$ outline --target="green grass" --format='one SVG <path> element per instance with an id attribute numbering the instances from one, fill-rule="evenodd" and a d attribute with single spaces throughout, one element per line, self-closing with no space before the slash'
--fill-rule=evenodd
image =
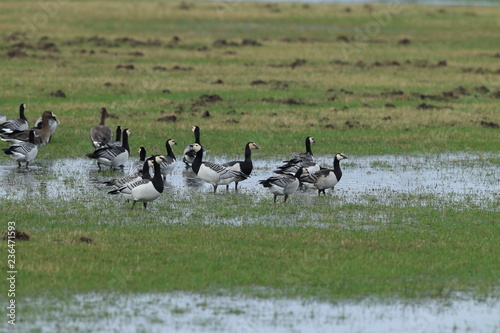
<path id="1" fill-rule="evenodd" d="M 324 298 L 355 298 L 373 295 L 388 297 L 444 297 L 453 292 L 466 291 L 486 295 L 497 292 L 499 269 L 494 254 L 500 250 L 496 237 L 499 227 L 496 212 L 478 207 L 462 208 L 450 206 L 443 208 L 430 197 L 410 198 L 391 205 L 373 202 L 369 205 L 342 203 L 339 198 L 329 197 L 318 200 L 294 200 L 293 205 L 275 205 L 268 201 L 256 201 L 251 195 L 226 194 L 223 200 L 204 194 L 194 195 L 191 200 L 179 200 L 168 207 L 175 194 L 168 194 L 145 211 L 128 211 L 130 205 L 114 200 L 96 201 L 88 197 L 90 193 L 77 200 L 44 201 L 25 207 L 13 199 L 2 203 L 8 212 L 4 219 L 17 221 L 17 227 L 31 235 L 30 242 L 18 242 L 16 248 L 19 276 L 19 295 L 60 295 L 93 291 L 136 292 L 156 292 L 182 290 L 201 291 L 220 290 L 258 292 L 251 288 L 266 286 L 274 291 L 267 296 L 308 296 Z M 90 245 L 78 241 L 81 236 L 93 238 Z M 315 219 L 322 227 L 310 225 Z M 242 220 L 240 225 L 230 222 Z"/>
<path id="2" fill-rule="evenodd" d="M 62 122 L 50 144 L 40 149 L 38 160 L 81 157 L 90 152 L 89 128 L 98 122 L 100 106 L 106 106 L 114 116 L 107 125 L 130 127 L 132 150 L 144 145 L 150 153 L 163 152 L 165 140 L 172 137 L 180 144 L 174 148 L 177 156 L 192 139 L 191 126 L 200 125 L 202 140 L 212 155 L 241 155 L 245 142 L 254 141 L 260 146 L 259 157 L 286 156 L 302 150 L 305 136 L 315 136 L 314 153 L 319 156 L 339 151 L 355 155 L 378 154 L 414 154 L 451 151 L 498 152 L 498 128 L 484 127 L 481 122 L 498 124 L 499 59 L 497 47 L 499 7 L 405 6 L 367 42 L 354 29 L 364 29 L 387 5 L 357 5 L 178 2 L 74 1 L 58 6 L 57 13 L 33 34 L 10 34 L 27 29 L 20 19 L 42 13 L 36 1 L 1 1 L 0 6 L 0 28 L 4 38 L 0 39 L 1 83 L 0 112 L 15 118 L 19 103 L 27 103 L 30 123 L 48 109 L 57 114 Z M 129 211 L 127 205 L 84 192 L 79 200 L 61 197 L 54 201 L 41 196 L 19 199 L 1 198 L 2 225 L 11 220 L 33 237 L 29 242 L 17 242 L 18 296 L 73 294 L 91 291 L 137 292 L 234 290 L 255 293 L 254 287 L 270 287 L 268 296 L 310 296 L 330 299 L 368 296 L 445 297 L 453 291 L 468 291 L 484 295 L 497 295 L 500 280 L 497 199 L 486 209 L 473 203 L 448 204 L 444 209 L 434 197 L 397 197 L 385 205 L 375 195 L 358 204 L 344 203 L 341 198 L 322 198 L 314 202 L 314 213 L 310 208 L 313 199 L 280 206 L 245 195 L 228 195 L 223 202 L 205 193 L 196 193 L 190 198 L 169 197 L 145 211 Z M 223 101 L 199 105 L 199 97 L 206 94 L 219 94 Z M 23 56 L 7 57 L 18 41 L 31 45 L 20 49 Z M 176 114 L 175 123 L 157 122 L 160 117 Z M 66 99 L 49 96 L 58 88 L 66 92 Z M 54 43 L 59 52 L 43 50 L 43 43 Z M 217 46 L 214 42 L 222 39 L 240 46 Z M 241 46 L 243 39 L 255 40 L 260 46 Z M 79 243 L 80 236 L 93 238 L 92 244 Z M 421 103 L 433 104 L 436 108 L 417 109 Z M 132 65 L 134 70 L 115 69 L 117 65 Z M 372 167 L 387 169 L 391 166 L 380 162 Z M 5 271 L 6 260 L 0 260 L 0 269 Z M 291 69 L 298 58 L 306 61 Z M 166 71 L 151 69 L 155 66 L 167 67 Z M 411 41 L 407 46 L 399 42 L 405 38 Z M 241 221 L 239 227 L 225 222 Z M 251 85 L 256 79 L 268 83 Z M 484 85 L 489 92 L 478 91 Z M 201 116 L 208 110 L 211 117 Z M 213 84 L 219 78 L 224 84 Z"/>
<path id="3" fill-rule="evenodd" d="M 115 117 L 108 121 L 109 126 L 121 125 L 132 129 L 131 145 L 160 149 L 167 138 L 172 137 L 184 145 L 192 141 L 191 127 L 195 124 L 202 128 L 203 141 L 215 153 L 240 153 L 245 143 L 252 140 L 261 144 L 263 157 L 302 149 L 303 138 L 311 134 L 318 140 L 316 152 L 322 154 L 338 150 L 353 154 L 374 154 L 428 151 L 496 151 L 498 129 L 482 127 L 481 121 L 498 123 L 498 53 L 494 47 L 497 7 L 450 7 L 400 6 L 368 41 L 360 32 L 372 27 L 376 16 L 387 11 L 387 5 L 322 5 L 194 2 L 185 7 L 181 2 L 144 2 L 139 5 L 132 2 L 71 2 L 57 7 L 57 12 L 33 33 L 26 22 L 33 22 L 44 13 L 37 2 L 23 1 L 20 14 L 18 1 L 3 1 L 0 7 L 5 40 L 0 41 L 0 53 L 3 57 L 0 112 L 15 117 L 19 103 L 26 102 L 29 108 L 28 117 L 33 122 L 46 108 L 55 111 L 62 123 L 52 144 L 44 149 L 44 158 L 83 156 L 89 152 L 88 129 L 98 121 L 99 108 L 105 105 Z M 203 105 L 195 105 L 203 94 L 219 94 L 224 101 Z M 6 55 L 19 41 L 29 45 L 20 49 L 24 56 L 10 57 Z M 177 115 L 176 123 L 156 122 L 162 115 Z M 441 108 L 420 110 L 416 107 L 424 102 Z M 60 89 L 66 93 L 66 98 L 51 97 L 50 93 Z M 245 38 L 255 41 L 260 46 L 240 45 Z M 134 65 L 135 70 L 115 69 L 118 65 Z M 42 47 L 48 43 L 54 43 L 58 52 Z M 239 46 L 219 46 L 219 39 Z M 476 92 L 478 86 L 485 86 L 490 92 Z M 266 81 L 266 85 L 250 85 L 255 80 Z M 295 68 L 289 66 L 299 59 L 305 60 Z M 398 42 L 405 38 L 411 41 L 407 46 Z M 442 95 L 447 91 L 455 91 L 451 97 Z M 165 71 L 152 69 L 156 66 L 166 67 Z M 201 117 L 207 109 L 212 117 Z M 297 101 L 297 105 L 286 104 L 289 100 Z M 219 79 L 224 84 L 211 84 Z M 467 91 L 458 92 L 459 85 Z"/>

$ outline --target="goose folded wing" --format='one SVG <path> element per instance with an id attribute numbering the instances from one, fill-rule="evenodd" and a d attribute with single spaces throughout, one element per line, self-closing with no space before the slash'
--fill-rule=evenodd
<path id="1" fill-rule="evenodd" d="M 129 183 L 142 179 L 142 176 L 139 174 L 135 174 L 133 175 L 129 175 L 119 178 L 113 179 L 109 181 L 103 182 L 108 186 L 114 186 L 119 188 Z"/>
<path id="2" fill-rule="evenodd" d="M 126 151 L 126 149 L 122 147 L 114 146 L 105 146 L 107 147 L 100 148 L 94 151 L 94 155 L 100 158 L 108 159 L 110 160 L 114 158 L 120 154 Z"/>
<path id="3" fill-rule="evenodd" d="M 149 179 L 141 179 L 127 184 L 122 187 L 123 188 L 127 188 L 131 191 L 135 188 L 136 188 L 143 185 L 147 184 L 151 182 Z"/>
<path id="4" fill-rule="evenodd" d="M 314 184 L 322 175 L 321 171 L 320 171 L 313 173 L 309 173 L 301 175 L 300 180 L 303 184 L 304 183 Z"/>
<path id="5" fill-rule="evenodd" d="M 35 146 L 32 144 L 28 142 L 21 142 L 23 143 L 14 144 L 8 147 L 13 152 L 14 152 L 25 155 L 26 154 L 30 152 Z"/>
<path id="6" fill-rule="evenodd" d="M 241 172 L 235 170 L 229 169 L 228 168 L 221 165 L 209 162 L 204 162 L 204 165 L 212 170 L 217 173 L 218 173 L 221 180 L 225 179 L 234 178 L 240 178 L 244 179 L 248 178 L 246 175 Z"/>

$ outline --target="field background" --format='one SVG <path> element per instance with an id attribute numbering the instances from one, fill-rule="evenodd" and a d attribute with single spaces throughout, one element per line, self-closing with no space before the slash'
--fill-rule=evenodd
<path id="1" fill-rule="evenodd" d="M 0 112 L 15 118 L 20 102 L 28 105 L 27 116 L 32 123 L 45 110 L 52 110 L 62 121 L 51 143 L 40 150 L 38 160 L 82 157 L 91 151 L 88 130 L 97 123 L 102 105 L 114 116 L 106 124 L 131 128 L 133 150 L 142 145 L 150 152 L 163 152 L 166 138 L 174 138 L 179 144 L 175 152 L 179 156 L 184 146 L 194 140 L 190 128 L 198 124 L 202 130 L 202 143 L 208 147 L 212 156 L 241 156 L 246 141 L 254 141 L 261 147 L 257 158 L 284 157 L 304 149 L 304 137 L 315 136 L 314 153 L 319 156 L 341 151 L 349 155 L 438 153 L 445 152 L 496 153 L 499 147 L 500 7 L 469 7 L 303 4 L 220 2 L 118 1 L 0 1 Z M 56 202 L 42 196 L 22 199 L 0 198 L 3 225 L 12 220 L 33 239 L 17 244 L 20 296 L 71 294 L 93 291 L 146 292 L 181 290 L 205 291 L 236 290 L 267 296 L 279 295 L 336 298 L 378 295 L 385 297 L 446 297 L 455 292 L 472 291 L 480 295 L 498 295 L 499 253 L 498 197 L 484 207 L 476 203 L 441 206 L 434 196 L 396 200 L 388 204 L 377 201 L 376 195 L 360 204 L 347 204 L 335 197 L 275 206 L 270 202 L 255 201 L 253 194 L 228 193 L 225 197 L 195 192 L 191 198 L 178 198 L 168 193 L 146 211 L 121 209 L 127 205 L 87 192 L 78 201 L 61 197 Z M 332 227 L 276 227 L 265 222 L 270 213 L 288 221 L 312 210 Z M 232 219 L 247 214 L 263 223 L 235 226 L 205 224 L 205 217 Z M 343 227 L 335 222 L 340 215 L 347 226 L 370 222 L 370 228 Z M 169 217 L 187 216 L 185 223 L 168 224 Z M 80 236 L 93 238 L 92 245 L 78 242 Z M 387 221 L 371 221 L 370 216 L 388 216 Z M 495 154 L 484 163 L 500 163 Z M 157 121 L 166 116 L 175 116 L 175 121 Z M 2 156 L 1 164 L 12 164 L 12 160 Z M 0 266 L 3 272 L 7 261 L 1 259 Z"/>
<path id="2" fill-rule="evenodd" d="M 163 150 L 165 139 L 172 137 L 182 144 L 192 141 L 191 126 L 200 125 L 204 143 L 214 154 L 240 154 L 246 141 L 255 141 L 262 146 L 261 156 L 289 155 L 293 151 L 302 151 L 305 136 L 312 135 L 318 140 L 314 151 L 323 155 L 341 151 L 352 154 L 460 151 L 496 151 L 498 147 L 500 61 L 497 7 L 465 7 L 364 5 L 288 4 L 228 2 L 88 1 L 49 2 L 45 5 L 28 1 L 2 1 L 0 19 L 2 72 L 0 112 L 15 118 L 20 103 L 28 103 L 28 118 L 32 123 L 46 108 L 57 114 L 62 122 L 52 146 L 41 151 L 41 157 L 80 157 L 89 151 L 88 130 L 98 122 L 100 106 L 105 106 L 114 117 L 108 121 L 109 126 L 121 125 L 132 129 L 131 145 Z M 176 122 L 157 122 L 164 116 L 176 116 Z M 51 96 L 59 90 L 65 93 L 65 98 Z M 220 99 L 211 100 L 203 95 L 218 95 Z"/>

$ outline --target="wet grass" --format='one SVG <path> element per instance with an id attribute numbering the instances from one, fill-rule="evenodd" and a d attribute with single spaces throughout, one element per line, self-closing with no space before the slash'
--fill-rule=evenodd
<path id="1" fill-rule="evenodd" d="M 32 236 L 30 242 L 17 242 L 17 257 L 19 276 L 19 296 L 48 295 L 64 295 L 94 291 L 135 292 L 153 292 L 183 290 L 214 292 L 221 289 L 237 292 L 242 290 L 258 296 L 309 296 L 327 299 L 358 298 L 370 295 L 407 298 L 444 297 L 453 292 L 467 291 L 485 296 L 497 293 L 499 268 L 494 255 L 500 250 L 496 235 L 499 231 L 498 214 L 494 211 L 478 208 L 461 208 L 460 204 L 444 207 L 434 203 L 434 197 L 403 198 L 400 204 L 389 205 L 373 200 L 368 205 L 345 203 L 338 197 L 319 198 L 297 195 L 290 205 L 275 205 L 269 200 L 255 200 L 255 196 L 230 193 L 214 196 L 207 193 L 195 193 L 187 200 L 176 200 L 174 195 L 168 193 L 146 211 L 129 209 L 131 205 L 107 197 L 97 200 L 89 191 L 78 200 L 49 200 L 42 198 L 27 206 L 16 200 L 2 200 L 6 221 L 17 220 L 17 227 Z M 254 287 L 271 288 L 262 294 Z M 91 243 L 79 241 L 81 237 L 91 238 Z"/>

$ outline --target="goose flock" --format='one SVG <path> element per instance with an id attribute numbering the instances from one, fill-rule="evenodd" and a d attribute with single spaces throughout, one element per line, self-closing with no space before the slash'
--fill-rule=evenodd
<path id="1" fill-rule="evenodd" d="M 52 111 L 44 111 L 41 117 L 35 122 L 35 126 L 30 129 L 25 114 L 27 107 L 24 103 L 19 106 L 19 118 L 7 119 L 6 115 L 0 114 L 0 140 L 11 143 L 10 147 L 2 149 L 4 153 L 8 155 L 18 163 L 18 167 L 21 167 L 21 163 L 25 163 L 25 167 L 29 168 L 29 163 L 35 159 L 40 148 L 49 143 L 51 138 L 60 122 Z"/>
<path id="2" fill-rule="evenodd" d="M 270 191 L 276 204 L 277 196 L 284 196 L 284 202 L 301 187 L 316 189 L 319 196 L 328 189 L 333 190 L 342 177 L 340 161 L 348 157 L 342 153 L 334 155 L 333 168 L 322 167 L 315 162 L 311 146 L 316 141 L 309 135 L 305 140 L 306 152 L 294 155 L 274 170 L 275 174 L 266 179 L 259 180 L 259 184 Z M 133 162 L 124 176 L 104 182 L 104 184 L 114 188 L 107 192 L 112 195 L 121 195 L 128 201 L 132 201 L 132 210 L 137 202 L 142 202 L 145 210 L 148 203 L 160 197 L 164 190 L 164 183 L 174 170 L 177 160 L 172 148 L 178 143 L 170 138 L 165 141 L 166 154 L 148 156 L 146 148 L 142 146 L 138 149 L 139 159 Z M 26 168 L 37 157 L 38 149 L 49 143 L 59 123 L 57 117 L 50 111 L 44 111 L 34 127 L 30 129 L 25 114 L 27 104 L 21 104 L 19 110 L 19 118 L 9 119 L 0 113 L 0 139 L 12 143 L 9 147 L 2 150 L 17 162 L 19 168 L 23 162 Z M 245 145 L 244 160 L 237 160 L 219 164 L 206 161 L 206 150 L 202 145 L 200 139 L 200 127 L 193 125 L 194 143 L 188 144 L 184 150 L 182 160 L 187 169 L 192 170 L 197 178 L 213 186 L 213 192 L 216 193 L 219 185 L 225 185 L 228 192 L 230 183 L 235 183 L 234 188 L 238 192 L 238 184 L 250 177 L 253 170 L 252 151 L 260 147 L 252 140 Z M 130 129 L 116 126 L 114 141 L 113 132 L 105 123 L 110 116 L 105 107 L 101 107 L 99 123 L 90 129 L 90 139 L 93 151 L 85 156 L 96 161 L 99 171 L 104 166 L 123 170 L 129 161 L 130 155 L 129 137 L 131 133 Z"/>

